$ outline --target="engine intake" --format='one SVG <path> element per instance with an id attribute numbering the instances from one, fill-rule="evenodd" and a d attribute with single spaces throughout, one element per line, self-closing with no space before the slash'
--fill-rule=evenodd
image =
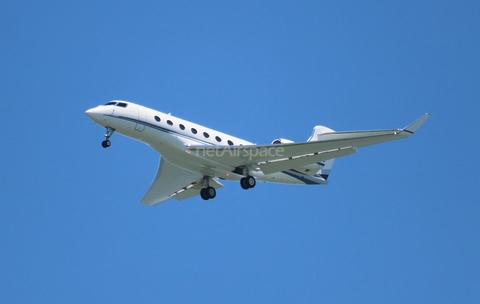
<path id="1" fill-rule="evenodd" d="M 282 144 L 289 143 L 293 143 L 295 142 L 287 139 L 279 138 L 277 139 L 276 139 L 270 144 Z"/>

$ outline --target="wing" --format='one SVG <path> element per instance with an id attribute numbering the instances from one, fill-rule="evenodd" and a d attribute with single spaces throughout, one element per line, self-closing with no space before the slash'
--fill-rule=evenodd
<path id="1" fill-rule="evenodd" d="M 181 200 L 200 194 L 200 191 L 203 187 L 203 175 L 189 171 L 176 166 L 161 157 L 157 173 L 151 185 L 145 194 L 141 201 L 143 204 L 154 205 L 161 203 L 169 199 L 174 198 Z M 210 179 L 210 186 L 217 188 L 224 186 L 214 179 Z"/>
<path id="2" fill-rule="evenodd" d="M 323 152 L 304 155 L 288 158 L 279 159 L 270 161 L 260 162 L 256 164 L 264 174 L 270 174 L 304 166 L 308 165 L 322 162 L 331 159 L 356 153 L 356 150 L 352 147 L 347 147 L 345 148 L 339 149 Z M 312 171 L 311 175 L 315 174 L 318 170 L 316 171 Z"/>
<path id="3" fill-rule="evenodd" d="M 312 141 L 301 143 L 293 143 L 269 145 L 235 146 L 193 146 L 187 147 L 186 153 L 194 154 L 213 167 L 218 167 L 229 168 L 233 171 L 236 167 L 243 167 L 258 168 L 266 174 L 277 172 L 297 166 L 323 161 L 347 155 L 355 152 L 355 148 L 358 148 L 404 138 L 411 136 L 428 118 L 430 114 L 426 114 L 404 129 L 362 131 L 344 132 L 335 132 L 323 133 Z"/>

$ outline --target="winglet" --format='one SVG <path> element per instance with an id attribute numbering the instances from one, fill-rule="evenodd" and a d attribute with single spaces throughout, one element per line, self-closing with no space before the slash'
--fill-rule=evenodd
<path id="1" fill-rule="evenodd" d="M 427 113 L 421 117 L 411 124 L 403 129 L 402 131 L 405 131 L 411 134 L 412 134 L 430 117 L 430 115 L 431 114 Z"/>

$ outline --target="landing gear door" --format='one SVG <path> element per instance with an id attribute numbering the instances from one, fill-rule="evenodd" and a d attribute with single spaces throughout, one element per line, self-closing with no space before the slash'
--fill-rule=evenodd
<path id="1" fill-rule="evenodd" d="M 136 130 L 142 132 L 145 128 L 146 117 L 146 113 L 145 108 L 141 106 L 137 106 L 138 116 L 139 123 L 136 124 L 135 129 Z"/>

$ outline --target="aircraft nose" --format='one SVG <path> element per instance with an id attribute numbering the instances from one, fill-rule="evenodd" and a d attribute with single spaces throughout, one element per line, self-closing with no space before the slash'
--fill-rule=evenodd
<path id="1" fill-rule="evenodd" d="M 92 108 L 87 110 L 85 113 L 89 118 L 93 120 L 93 121 L 98 123 L 101 119 L 102 115 L 101 111 L 100 111 L 97 106 L 96 108 Z"/>
<path id="2" fill-rule="evenodd" d="M 90 108 L 92 109 L 88 109 L 85 113 L 88 117 L 93 118 L 96 113 L 95 108 Z"/>

